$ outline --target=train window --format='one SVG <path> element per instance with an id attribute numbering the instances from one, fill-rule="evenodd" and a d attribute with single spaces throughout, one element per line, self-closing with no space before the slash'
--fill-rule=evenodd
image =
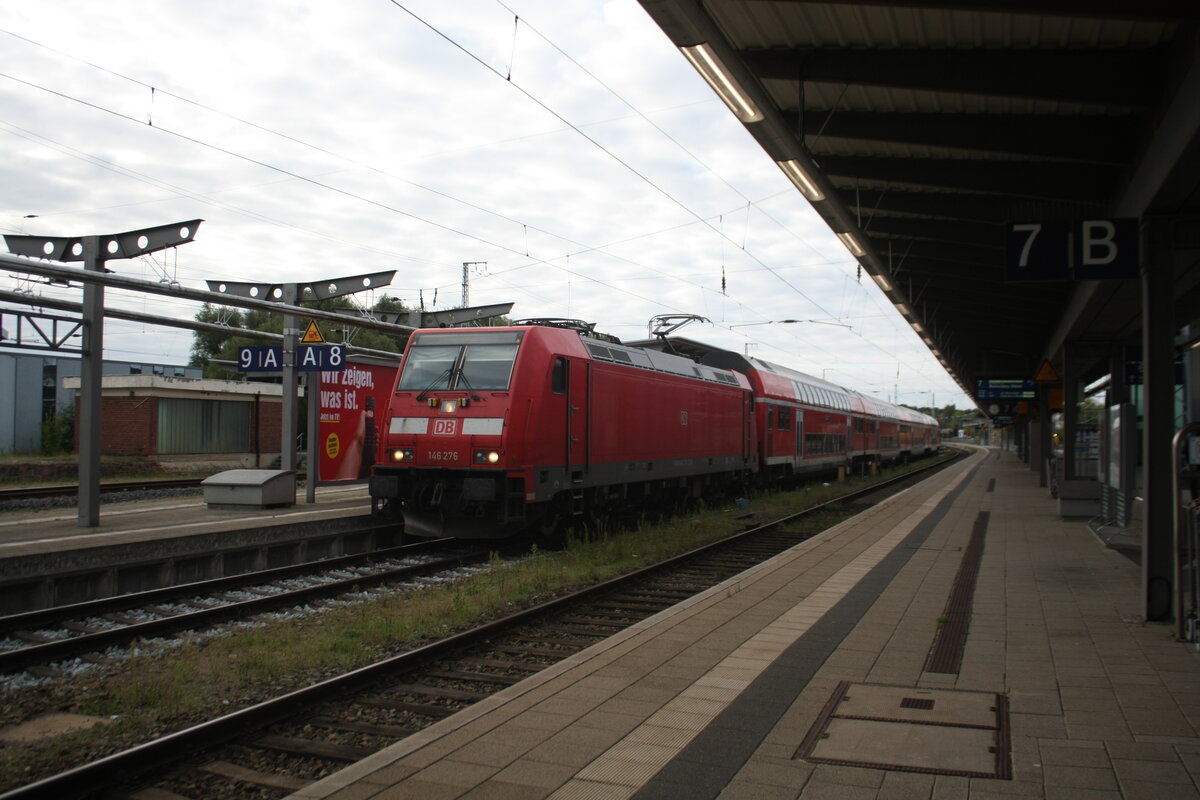
<path id="1" fill-rule="evenodd" d="M 780 406 L 778 410 L 778 429 L 782 431 L 790 431 L 792 427 L 791 421 L 792 419 L 792 409 L 789 407 Z"/>
<path id="2" fill-rule="evenodd" d="M 566 359 L 561 356 L 555 359 L 551 377 L 552 389 L 553 394 L 565 394 L 567 386 L 567 364 Z"/>
<path id="3" fill-rule="evenodd" d="M 459 379 L 456 383 L 456 388 L 479 391 L 488 390 L 508 390 L 517 351 L 517 344 L 477 344 L 468 346 L 458 371 Z"/>
<path id="4" fill-rule="evenodd" d="M 775 424 L 774 425 L 775 415 L 775 406 L 768 404 L 767 407 L 767 424 L 766 426 L 767 430 L 774 430 Z"/>
<path id="5" fill-rule="evenodd" d="M 405 362 L 401 378 L 397 386 L 398 390 L 420 391 L 448 389 L 453 368 L 462 347 L 458 345 L 420 345 L 411 347 Z"/>
<path id="6" fill-rule="evenodd" d="M 516 343 L 477 343 L 464 346 L 444 344 L 429 345 L 419 344 L 410 347 L 397 388 L 401 391 L 432 391 L 454 389 L 476 391 L 508 389 L 518 347 Z"/>

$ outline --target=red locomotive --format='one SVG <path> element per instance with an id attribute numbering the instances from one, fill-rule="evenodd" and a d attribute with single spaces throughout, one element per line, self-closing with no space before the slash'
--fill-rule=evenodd
<path id="1" fill-rule="evenodd" d="M 539 320 L 506 327 L 422 329 L 410 336 L 392 399 L 382 421 L 379 456 L 369 483 L 375 513 L 402 514 L 407 534 L 491 539 L 607 508 L 700 497 L 757 476 L 774 478 L 927 452 L 937 446 L 938 424 L 929 416 L 859 395 L 802 373 L 682 339 L 666 338 L 626 345 L 594 332 L 592 325 L 565 320 Z"/>

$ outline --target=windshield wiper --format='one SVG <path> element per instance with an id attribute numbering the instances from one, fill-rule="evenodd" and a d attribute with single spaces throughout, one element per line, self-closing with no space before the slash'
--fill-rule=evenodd
<path id="1" fill-rule="evenodd" d="M 424 400 L 427 394 L 434 389 L 434 386 L 443 380 L 451 377 L 452 373 L 453 367 L 449 367 L 441 373 L 424 389 L 417 395 L 416 400 L 419 401 Z M 447 389 L 452 382 L 447 380 Z"/>
<path id="2" fill-rule="evenodd" d="M 476 392 L 465 374 L 465 370 L 460 366 L 457 371 L 458 382 L 465 386 L 470 395 L 471 401 L 480 401 L 481 397 Z M 457 387 L 458 384 L 453 381 L 450 382 Z"/>

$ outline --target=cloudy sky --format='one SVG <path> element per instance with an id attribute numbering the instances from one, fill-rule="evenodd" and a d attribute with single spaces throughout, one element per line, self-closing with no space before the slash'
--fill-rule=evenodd
<path id="1" fill-rule="evenodd" d="M 461 305 L 463 262 L 470 262 L 470 304 L 514 302 L 513 317 L 580 317 L 625 340 L 643 338 L 655 314 L 695 313 L 711 319 L 680 334 L 744 352 L 904 405 L 970 403 L 820 219 L 634 0 L 345 0 L 341 2 L 210 0 L 43 0 L 0 5 L 0 232 L 63 236 L 114 233 L 203 217 L 195 242 L 145 260 L 108 262 L 119 274 L 204 288 L 206 279 L 303 282 L 395 269 L 387 294 L 430 309 Z M 111 322 L 106 329 L 106 358 L 184 364 L 192 336 L 185 330 Z M 192 318 L 196 304 L 108 290 L 108 304 L 161 315 Z M 79 299 L 74 294 L 5 272 L 0 287 Z"/>

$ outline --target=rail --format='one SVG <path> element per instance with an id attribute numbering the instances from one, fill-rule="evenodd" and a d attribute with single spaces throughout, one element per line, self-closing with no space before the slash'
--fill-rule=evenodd
<path id="1" fill-rule="evenodd" d="M 296 713 L 298 709 L 341 696 L 404 671 L 421 662 L 457 650 L 529 620 L 632 583 L 691 560 L 703 554 L 755 536 L 834 505 L 869 496 L 894 485 L 946 467 L 959 459 L 952 458 L 890 478 L 772 521 L 749 528 L 665 560 L 501 618 L 337 676 L 128 749 L 4 793 L 0 800 L 86 795 L 92 795 L 178 760 L 182 753 L 190 754 L 263 728 Z"/>

